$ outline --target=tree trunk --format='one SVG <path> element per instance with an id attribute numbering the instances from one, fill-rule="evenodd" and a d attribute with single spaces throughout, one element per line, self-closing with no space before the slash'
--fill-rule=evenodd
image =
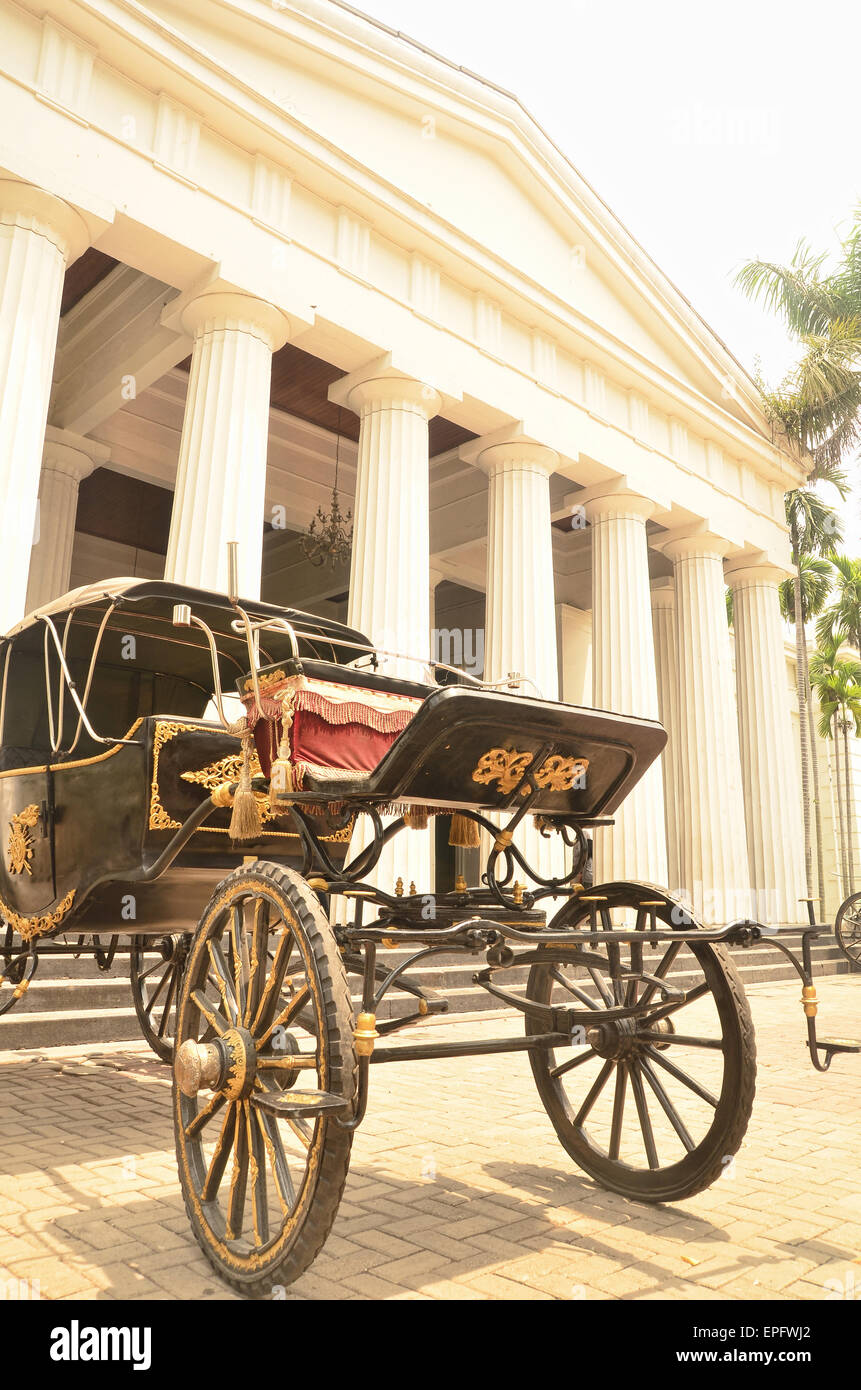
<path id="1" fill-rule="evenodd" d="M 799 727 L 801 762 L 801 785 L 803 812 L 806 892 L 809 897 L 813 897 L 810 798 L 810 764 L 807 733 L 807 690 L 804 669 L 804 658 L 806 643 L 802 611 L 800 560 L 796 547 L 793 547 L 796 569 L 793 580 L 796 642 L 796 677 L 799 711 Z"/>
<path id="2" fill-rule="evenodd" d="M 841 722 L 844 742 L 844 763 L 847 838 L 847 849 L 850 895 L 855 893 L 853 839 L 853 798 L 852 794 L 853 784 L 850 759 L 848 734 L 849 722 L 845 717 Z"/>
<path id="3" fill-rule="evenodd" d="M 836 713 L 832 718 L 832 728 L 835 750 L 836 797 L 838 809 L 840 858 L 842 883 L 841 891 L 844 898 L 848 895 L 848 872 L 846 856 L 845 823 L 845 812 L 842 788 L 840 764 L 840 753 Z"/>
<path id="4" fill-rule="evenodd" d="M 818 754 L 814 707 L 810 694 L 809 656 L 806 635 L 802 644 L 803 670 L 806 699 L 809 744 L 811 757 L 813 792 L 813 806 L 815 826 L 815 839 L 820 921 L 826 921 L 824 857 L 824 840 L 822 824 L 822 808 Z"/>

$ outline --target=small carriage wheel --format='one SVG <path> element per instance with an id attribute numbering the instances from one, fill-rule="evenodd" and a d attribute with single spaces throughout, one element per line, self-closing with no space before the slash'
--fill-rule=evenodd
<path id="1" fill-rule="evenodd" d="M 144 1039 L 161 1060 L 170 1063 L 173 1058 L 182 977 L 191 939 L 190 935 L 175 934 L 160 937 L 138 935 L 133 938 L 130 956 L 130 973 L 133 1001 Z M 146 958 L 154 954 L 158 957 L 154 962 Z"/>
<path id="2" fill-rule="evenodd" d="M 847 898 L 841 905 L 838 911 L 835 923 L 835 936 L 840 949 L 855 968 L 861 967 L 861 892 Z"/>
<path id="3" fill-rule="evenodd" d="M 195 933 L 183 981 L 174 1083 L 174 1119 L 180 1181 L 194 1235 L 209 1260 L 227 1281 L 244 1292 L 260 1297 L 299 1278 L 315 1258 L 333 1225 L 348 1172 L 352 1135 L 337 1119 L 348 1118 L 357 1086 L 354 1023 L 346 976 L 332 929 L 318 900 L 295 870 L 260 861 L 237 869 L 218 886 Z M 208 1074 L 196 1095 L 195 1066 L 219 1050 L 229 1065 Z M 296 1099 L 296 1109 L 278 1113 L 278 1097 Z"/>
<path id="4" fill-rule="evenodd" d="M 612 943 L 612 927 L 648 927 L 651 918 L 659 928 L 680 928 L 678 904 L 664 892 L 649 885 L 615 883 L 595 889 L 596 904 L 575 900 L 557 916 L 554 926 L 588 926 L 593 910 L 598 927 L 607 931 L 608 945 L 584 947 L 572 966 L 572 949 L 547 947 L 547 963 L 533 964 L 528 981 L 527 997 L 541 1003 L 588 1009 L 595 1016 L 566 1049 L 530 1051 L 530 1059 L 539 1093 L 564 1148 L 585 1172 L 609 1189 L 634 1200 L 657 1202 L 681 1200 L 703 1189 L 724 1173 L 746 1132 L 754 1097 L 756 1068 L 753 1023 L 741 981 L 723 946 L 677 943 L 641 947 Z M 603 1010 L 638 1003 L 653 1004 L 642 1021 L 601 1019 Z M 657 981 L 668 977 L 670 987 L 685 990 L 684 999 L 663 1002 Z M 527 1033 L 546 1032 L 546 1025 L 527 1017 Z M 649 972 L 652 982 L 630 978 L 638 971 Z"/>

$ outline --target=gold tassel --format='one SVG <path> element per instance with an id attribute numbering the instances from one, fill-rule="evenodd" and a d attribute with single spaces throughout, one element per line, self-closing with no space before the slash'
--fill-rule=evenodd
<path id="1" fill-rule="evenodd" d="M 295 701 L 295 690 L 291 689 L 282 698 L 282 727 L 277 756 L 270 768 L 269 803 L 270 809 L 275 815 L 289 803 L 291 793 L 296 789 L 289 737 L 294 715 Z"/>
<path id="2" fill-rule="evenodd" d="M 260 809 L 251 785 L 251 761 L 254 744 L 253 732 L 248 728 L 241 734 L 243 761 L 236 793 L 234 797 L 229 833 L 231 839 L 238 842 L 255 840 L 260 837 L 262 830 Z"/>
<path id="3" fill-rule="evenodd" d="M 427 829 L 429 817 L 427 807 L 423 806 L 411 806 L 407 808 L 404 816 L 405 822 L 408 827 L 415 830 L 423 830 Z"/>
<path id="4" fill-rule="evenodd" d="M 478 848 L 480 844 L 480 837 L 479 828 L 475 821 L 459 813 L 454 813 L 452 817 L 449 841 L 450 846 L 468 849 Z"/>

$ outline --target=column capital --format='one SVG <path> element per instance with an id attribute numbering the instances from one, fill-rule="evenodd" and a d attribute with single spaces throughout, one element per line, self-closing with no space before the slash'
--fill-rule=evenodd
<path id="1" fill-rule="evenodd" d="M 582 508 L 590 524 L 613 518 L 627 518 L 648 521 L 656 512 L 665 510 L 664 504 L 656 500 L 649 498 L 629 487 L 626 477 L 619 476 L 583 489 L 574 495 L 576 505 Z"/>
<path id="2" fill-rule="evenodd" d="M 792 577 L 792 571 L 781 565 L 774 562 L 763 552 L 734 556 L 725 566 L 725 578 L 728 585 L 735 591 L 743 588 L 756 587 L 778 588 L 785 579 Z"/>
<path id="3" fill-rule="evenodd" d="M 344 407 L 357 414 L 368 408 L 382 409 L 400 406 L 408 408 L 430 420 L 439 413 L 442 407 L 442 394 L 429 382 L 421 380 L 393 365 L 391 353 L 384 355 L 336 381 L 329 387 L 328 397 L 331 402 Z"/>
<path id="4" fill-rule="evenodd" d="M 694 558 L 710 558 L 723 560 L 734 547 L 730 541 L 707 529 L 704 522 L 696 525 L 667 532 L 654 540 L 654 546 L 670 559 L 676 561 Z"/>
<path id="5" fill-rule="evenodd" d="M 189 299 L 178 307 L 178 316 L 183 330 L 194 338 L 211 331 L 230 330 L 247 333 L 260 339 L 273 353 L 285 344 L 290 335 L 291 325 L 288 316 L 271 303 L 240 291 L 219 290 L 212 292 L 203 292 Z M 173 303 L 168 308 L 175 310 Z"/>
<path id="6" fill-rule="evenodd" d="M 521 425 L 516 425 L 467 442 L 459 448 L 459 458 L 489 474 L 499 471 L 522 469 L 542 473 L 548 477 L 559 467 L 559 453 L 526 433 Z"/>
<path id="7" fill-rule="evenodd" d="M 49 425 L 46 430 L 42 462 L 42 469 L 66 475 L 79 483 L 110 458 L 110 449 L 94 440 Z"/>
<path id="8" fill-rule="evenodd" d="M 0 224 L 12 225 L 44 236 L 57 247 L 67 264 L 77 260 L 90 243 L 90 232 L 83 217 L 70 205 L 54 195 L 33 185 L 14 179 L 0 179 Z"/>

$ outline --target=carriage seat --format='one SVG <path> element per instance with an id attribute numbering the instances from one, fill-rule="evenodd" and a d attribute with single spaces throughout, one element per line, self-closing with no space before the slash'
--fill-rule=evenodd
<path id="1" fill-rule="evenodd" d="M 359 790 L 435 687 L 369 670 L 359 670 L 324 661 L 296 659 L 260 670 L 258 677 L 262 708 L 257 708 L 250 675 L 240 681 L 240 690 L 254 733 L 261 770 L 268 776 L 282 738 L 282 698 L 292 695 L 292 721 L 288 736 L 297 789 L 318 790 L 328 796 L 338 790 Z"/>

